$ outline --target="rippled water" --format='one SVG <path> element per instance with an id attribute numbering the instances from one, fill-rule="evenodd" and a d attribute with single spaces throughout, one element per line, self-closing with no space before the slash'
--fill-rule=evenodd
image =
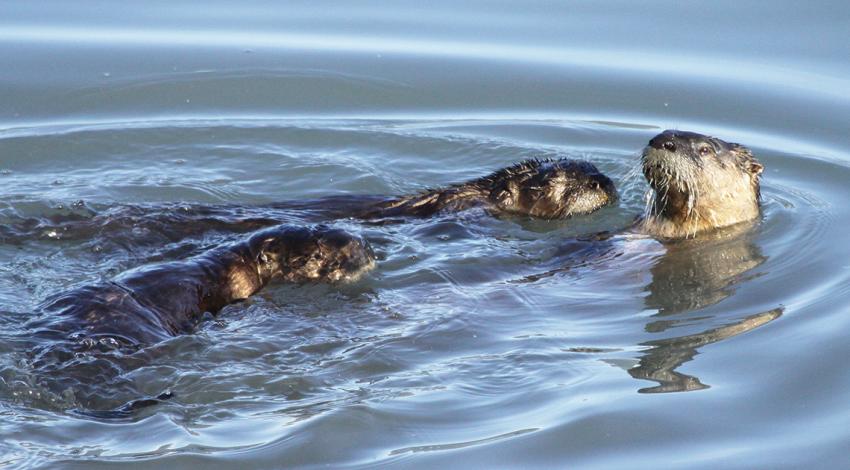
<path id="1" fill-rule="evenodd" d="M 0 4 L 0 450 L 0 467 L 152 466 L 233 468 L 331 465 L 335 467 L 760 467 L 847 466 L 850 373 L 846 372 L 850 258 L 846 239 L 850 194 L 850 8 L 845 3 L 645 2 L 370 2 L 349 3 L 185 2 L 12 2 Z M 273 286 L 246 302 L 230 306 L 196 332 L 128 355 L 81 356 L 59 371 L 37 367 L 23 325 L 48 295 L 150 262 L 186 257 L 250 229 L 277 221 L 314 223 L 328 218 L 291 202 L 333 195 L 400 194 L 471 178 L 531 156 L 590 159 L 619 185 L 621 203 L 587 217 L 558 222 L 494 217 L 479 210 L 377 226 L 343 218 L 331 222 L 370 239 L 380 258 L 377 270 L 350 285 Z M 753 225 L 666 246 L 640 235 L 618 231 L 643 210 L 645 183 L 631 171 L 646 140 L 666 127 L 709 133 L 750 146 L 764 165 L 762 218 Z M 108 419 L 91 412 L 171 390 L 175 398 L 122 419 Z M 617 232 L 606 241 L 575 238 L 601 229 Z"/>

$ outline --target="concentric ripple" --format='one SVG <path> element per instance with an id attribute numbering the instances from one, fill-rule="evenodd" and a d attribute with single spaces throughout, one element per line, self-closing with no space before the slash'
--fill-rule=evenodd
<path id="1" fill-rule="evenodd" d="M 640 413 L 636 392 L 704 391 L 701 400 L 721 403 L 730 394 L 773 393 L 777 380 L 726 360 L 761 347 L 760 357 L 786 354 L 769 337 L 792 338 L 820 328 L 810 311 L 823 308 L 825 296 L 850 297 L 850 269 L 836 269 L 835 262 L 847 249 L 832 244 L 849 218 L 847 166 L 753 145 L 765 166 L 762 219 L 748 228 L 667 247 L 624 229 L 642 208 L 645 185 L 632 176 L 637 150 L 657 129 L 640 122 L 621 126 L 583 121 L 260 121 L 89 126 L 85 129 L 20 130 L 2 140 L 6 149 L 41 148 L 33 163 L 63 148 L 68 162 L 51 168 L 24 165 L 15 170 L 16 180 L 2 195 L 5 258 L 0 293 L 5 305 L 0 391 L 6 428 L 27 439 L 4 439 L 3 452 L 19 464 L 35 465 L 57 459 L 193 461 L 194 453 L 220 458 L 248 451 L 259 457 L 293 455 L 315 462 L 398 460 L 453 451 L 471 452 L 513 440 L 550 439 L 603 412 Z M 457 181 L 533 156 L 587 158 L 613 177 L 621 189 L 621 204 L 584 218 L 556 222 L 494 217 L 479 211 L 373 226 L 349 219 L 325 220 L 369 237 L 381 258 L 378 270 L 359 283 L 340 286 L 275 286 L 245 303 L 230 306 L 196 333 L 152 346 L 132 355 L 79 357 L 54 370 L 39 362 L 17 320 L 37 314 L 37 301 L 52 292 L 108 276 L 146 262 L 183 257 L 257 227 L 280 222 L 320 223 L 325 215 L 290 202 L 319 196 L 408 192 Z M 175 398 L 115 422 L 88 413 L 171 390 Z M 589 132 L 617 145 L 571 146 Z M 311 436 L 326 436 L 338 450 L 320 456 Z M 611 229 L 615 236 L 596 240 L 581 235 Z M 85 437 L 107 432 L 116 437 L 93 444 Z M 65 183 L 44 188 L 42 181 L 55 178 Z M 114 200 L 128 188 L 135 197 Z M 86 154 L 86 165 L 71 163 Z M 365 427 L 381 433 L 357 432 Z"/>

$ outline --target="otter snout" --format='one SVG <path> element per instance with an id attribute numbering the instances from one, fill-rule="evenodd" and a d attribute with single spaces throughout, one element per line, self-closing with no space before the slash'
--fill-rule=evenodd
<path id="1" fill-rule="evenodd" d="M 675 130 L 667 130 L 652 138 L 649 142 L 649 147 L 660 150 L 666 150 L 670 152 L 676 152 L 678 147 L 676 141 L 678 137 Z"/>

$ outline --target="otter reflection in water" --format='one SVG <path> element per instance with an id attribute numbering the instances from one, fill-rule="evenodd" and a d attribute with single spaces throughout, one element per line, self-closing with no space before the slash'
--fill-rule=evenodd
<path id="1" fill-rule="evenodd" d="M 772 310 L 749 316 L 741 320 L 719 327 L 710 329 L 696 334 L 641 343 L 650 348 L 640 359 L 638 365 L 628 370 L 629 374 L 636 379 L 648 380 L 659 382 L 657 386 L 640 389 L 639 393 L 657 393 L 690 391 L 710 388 L 696 377 L 680 373 L 675 370 L 683 364 L 691 360 L 698 352 L 698 348 L 713 343 L 750 331 L 766 324 L 781 316 L 783 309 L 777 308 Z"/>
<path id="2" fill-rule="evenodd" d="M 676 320 L 671 317 L 705 308 L 718 303 L 732 295 L 737 284 L 760 274 L 754 270 L 766 260 L 754 242 L 751 223 L 705 235 L 698 239 L 691 239 L 667 244 L 666 251 L 651 268 L 652 279 L 647 288 L 649 295 L 645 297 L 646 307 L 659 311 L 645 327 L 648 333 L 660 333 L 693 321 L 692 316 Z M 639 364 L 628 371 L 634 378 L 656 381 L 658 386 L 641 389 L 642 393 L 686 391 L 707 388 L 698 378 L 680 373 L 676 369 L 693 358 L 700 347 L 744 333 L 767 324 L 782 314 L 781 307 L 768 311 L 732 320 L 719 327 L 713 327 L 699 333 L 645 342 L 641 344 L 650 348 L 639 359 Z"/>
<path id="3" fill-rule="evenodd" d="M 371 249 L 364 240 L 340 230 L 322 226 L 316 227 L 279 226 L 257 232 L 244 240 L 212 249 L 198 256 L 179 261 L 152 264 L 129 271 L 109 281 L 77 288 L 48 300 L 41 308 L 45 315 L 29 325 L 38 337 L 53 339 L 71 339 L 78 347 L 101 349 L 135 349 L 142 345 L 155 343 L 179 334 L 191 332 L 207 313 L 214 314 L 227 305 L 247 298 L 275 279 L 291 282 L 324 281 L 334 282 L 353 279 L 374 266 L 375 259 Z"/>

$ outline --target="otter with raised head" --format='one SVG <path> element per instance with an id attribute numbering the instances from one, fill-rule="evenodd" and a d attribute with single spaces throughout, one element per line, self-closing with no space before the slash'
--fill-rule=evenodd
<path id="1" fill-rule="evenodd" d="M 641 156 L 643 172 L 651 188 L 646 213 L 638 225 L 640 231 L 661 239 L 676 239 L 692 237 L 702 232 L 729 226 L 756 218 L 760 212 L 760 175 L 764 168 L 754 157 L 749 149 L 739 144 L 726 142 L 717 138 L 686 131 L 666 130 L 649 141 Z"/>
<path id="2" fill-rule="evenodd" d="M 375 257 L 369 245 L 362 239 L 340 230 L 322 226 L 312 227 L 278 226 L 257 232 L 245 240 L 215 248 L 186 260 L 152 264 L 129 271 L 107 282 L 77 288 L 48 300 L 41 309 L 48 314 L 30 325 L 36 336 L 51 339 L 69 339 L 86 349 L 133 349 L 181 334 L 191 332 L 207 313 L 214 314 L 227 305 L 247 298 L 275 279 L 289 282 L 342 281 L 354 279 L 375 265 Z"/>
<path id="3" fill-rule="evenodd" d="M 618 195 L 612 181 L 589 162 L 564 159 L 554 160 L 528 160 L 497 171 L 489 175 L 445 188 L 430 190 L 418 195 L 400 197 L 379 203 L 365 213 L 363 217 L 404 216 L 429 216 L 441 211 L 461 210 L 476 206 L 482 206 L 494 212 L 521 215 L 547 219 L 562 219 L 581 214 L 586 214 L 617 201 Z"/>

